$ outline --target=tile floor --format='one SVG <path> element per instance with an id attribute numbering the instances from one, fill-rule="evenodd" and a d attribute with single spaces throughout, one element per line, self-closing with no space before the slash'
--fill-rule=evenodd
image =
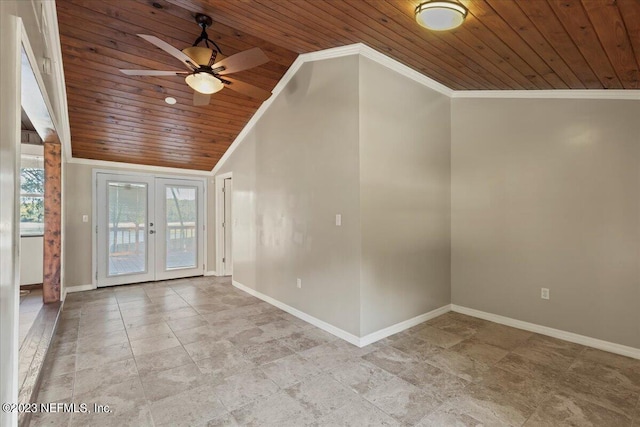
<path id="1" fill-rule="evenodd" d="M 26 295 L 20 296 L 19 301 L 19 345 L 21 346 L 43 305 L 42 289 L 33 289 Z"/>
<path id="2" fill-rule="evenodd" d="M 232 287 L 229 281 L 210 277 L 112 288 L 69 295 L 45 373 L 37 402 L 69 402 L 110 405 L 111 414 L 56 413 L 35 415 L 31 425 L 109 426 L 304 426 L 413 426 L 505 426 L 640 426 L 640 361 L 453 313 L 449 313 L 367 347 L 359 349 Z"/>

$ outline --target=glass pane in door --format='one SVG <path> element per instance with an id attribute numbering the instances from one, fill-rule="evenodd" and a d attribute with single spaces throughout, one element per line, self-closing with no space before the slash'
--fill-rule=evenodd
<path id="1" fill-rule="evenodd" d="M 197 187 L 166 185 L 165 190 L 166 234 L 166 269 L 191 268 L 196 267 L 197 259 L 197 214 L 198 210 L 197 199 Z"/>
<path id="2" fill-rule="evenodd" d="M 147 271 L 146 259 L 147 260 L 146 230 L 145 226 L 147 222 L 147 184 L 139 183 L 115 182 L 107 182 L 108 202 L 108 276 L 115 276 L 128 274 L 143 273 Z"/>

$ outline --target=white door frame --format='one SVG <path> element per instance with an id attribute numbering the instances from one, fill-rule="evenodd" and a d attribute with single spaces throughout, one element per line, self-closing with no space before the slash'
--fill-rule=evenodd
<path id="1" fill-rule="evenodd" d="M 0 4 L 0 34 L 2 42 L 0 49 L 2 60 L 0 64 L 0 111 L 0 141 L 2 177 L 0 184 L 0 196 L 3 200 L 0 209 L 0 293 L 0 399 L 3 403 L 18 403 L 18 370 L 19 304 L 18 300 L 19 276 L 19 179 L 21 82 L 21 40 L 24 32 L 21 19 L 10 14 L 9 6 Z M 18 411 L 1 411 L 0 416 L 0 426 L 18 426 Z"/>
<path id="2" fill-rule="evenodd" d="M 222 224 L 224 216 L 224 180 L 234 177 L 232 172 L 215 175 L 215 246 L 216 250 L 215 263 L 216 268 L 215 273 L 216 276 L 224 276 L 226 275 L 223 257 L 225 244 L 224 235 L 224 230 Z"/>
<path id="3" fill-rule="evenodd" d="M 118 174 L 132 176 L 146 176 L 155 178 L 176 179 L 181 179 L 195 181 L 201 181 L 203 186 L 203 206 L 204 216 L 202 221 L 203 231 L 203 251 L 202 251 L 204 267 L 203 274 L 207 271 L 208 228 L 206 226 L 208 213 L 207 204 L 208 193 L 207 190 L 207 178 L 190 175 L 180 175 L 158 174 L 136 171 L 125 169 L 112 169 L 92 168 L 92 230 L 91 234 L 92 238 L 92 271 L 91 275 L 92 281 L 91 285 L 82 288 L 85 290 L 97 289 L 97 241 L 96 226 L 98 225 L 97 216 L 97 174 L 101 173 L 108 174 Z"/>

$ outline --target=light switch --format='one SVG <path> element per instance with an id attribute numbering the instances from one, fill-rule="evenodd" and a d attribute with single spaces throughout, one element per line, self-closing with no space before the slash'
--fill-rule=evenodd
<path id="1" fill-rule="evenodd" d="M 336 226 L 341 226 L 341 214 L 336 214 L 335 221 Z"/>
<path id="2" fill-rule="evenodd" d="M 89 219 L 88 215 L 82 215 L 82 222 L 86 223 L 90 220 Z"/>

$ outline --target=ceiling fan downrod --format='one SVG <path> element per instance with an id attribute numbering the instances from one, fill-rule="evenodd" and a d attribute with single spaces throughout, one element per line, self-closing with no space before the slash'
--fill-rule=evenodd
<path id="1" fill-rule="evenodd" d="M 221 50 L 217 44 L 213 40 L 209 39 L 206 29 L 211 26 L 213 22 L 210 16 L 198 13 L 195 16 L 196 23 L 203 29 L 200 35 L 193 44 L 192 46 L 195 47 L 200 43 L 204 41 L 207 48 L 210 48 L 209 43 L 210 42 L 214 45 L 218 53 L 222 54 Z"/>

